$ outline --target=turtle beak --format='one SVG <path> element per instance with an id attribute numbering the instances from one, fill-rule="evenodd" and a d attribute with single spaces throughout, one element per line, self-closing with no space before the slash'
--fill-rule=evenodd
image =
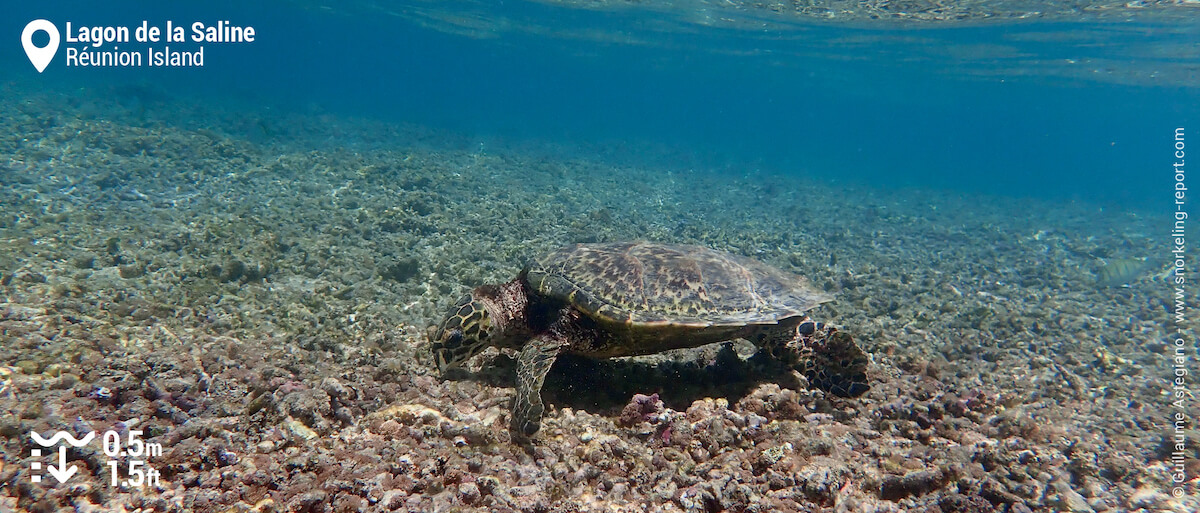
<path id="1" fill-rule="evenodd" d="M 432 325 L 427 327 L 426 331 L 426 335 L 432 346 L 432 350 L 439 373 L 444 375 L 448 366 L 448 358 L 450 358 L 450 351 L 445 348 L 445 343 L 441 340 L 442 334 L 441 326 L 437 325 Z"/>

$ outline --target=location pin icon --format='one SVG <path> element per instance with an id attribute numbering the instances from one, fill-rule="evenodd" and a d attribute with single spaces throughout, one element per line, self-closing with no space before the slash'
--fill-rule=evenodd
<path id="1" fill-rule="evenodd" d="M 22 43 L 27 56 L 39 73 L 43 72 L 55 55 L 60 42 L 60 35 L 54 24 L 43 18 L 29 22 L 25 27 L 22 34 Z M 49 36 L 49 41 L 46 46 L 40 48 L 34 45 L 32 38 L 34 33 L 39 31 L 45 31 Z"/>

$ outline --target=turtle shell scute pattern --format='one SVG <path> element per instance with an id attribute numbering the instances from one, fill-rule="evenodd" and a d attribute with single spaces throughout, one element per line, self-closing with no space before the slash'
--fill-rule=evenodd
<path id="1" fill-rule="evenodd" d="M 527 278 L 532 288 L 541 295 L 569 302 L 592 317 L 634 325 L 666 325 L 703 327 L 777 323 L 780 319 L 800 315 L 831 298 L 810 288 L 802 277 L 782 271 L 752 259 L 697 246 L 634 242 L 600 244 L 577 244 L 550 253 L 535 261 L 528 269 Z"/>

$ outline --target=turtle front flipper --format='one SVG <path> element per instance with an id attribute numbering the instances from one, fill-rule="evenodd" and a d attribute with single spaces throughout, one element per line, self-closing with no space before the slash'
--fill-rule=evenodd
<path id="1" fill-rule="evenodd" d="M 758 345 L 776 359 L 804 375 L 812 386 L 841 397 L 857 397 L 868 391 L 870 387 L 866 375 L 868 360 L 867 355 L 856 344 L 851 336 L 832 327 L 803 318 L 794 323 L 782 323 L 761 336 L 755 338 Z"/>
<path id="2" fill-rule="evenodd" d="M 520 442 L 526 441 L 540 429 L 540 422 L 545 410 L 540 394 L 545 378 L 565 343 L 559 336 L 549 333 L 533 338 L 523 347 L 518 356 L 516 392 L 513 402 L 510 430 L 514 440 Z"/>

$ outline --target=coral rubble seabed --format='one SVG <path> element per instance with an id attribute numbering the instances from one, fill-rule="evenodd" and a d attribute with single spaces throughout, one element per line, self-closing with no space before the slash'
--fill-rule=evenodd
<path id="1" fill-rule="evenodd" d="M 1095 267 L 1100 259 L 1141 257 L 1155 239 L 1147 218 L 1076 204 L 834 185 L 797 177 L 681 170 L 586 156 L 625 151 L 592 147 L 588 152 L 491 144 L 420 128 L 323 115 L 260 115 L 185 105 L 137 91 L 103 91 L 127 99 L 107 108 L 85 97 L 25 94 L 8 85 L 0 110 L 0 433 L 0 510 L 159 511 L 889 511 L 1197 511 L 1197 482 L 1186 482 L 1184 497 L 1172 497 L 1167 317 L 1170 290 L 1147 275 L 1122 288 L 1096 284 Z M 757 382 L 741 363 L 747 347 L 737 344 L 605 362 L 564 359 L 547 380 L 549 413 L 531 451 L 510 444 L 506 427 L 512 356 L 493 351 L 477 362 L 478 380 L 442 381 L 433 370 L 423 329 L 468 287 L 510 279 L 528 257 L 567 243 L 637 238 L 700 244 L 749 255 L 801 274 L 838 298 L 813 314 L 847 329 L 872 356 L 873 390 L 858 400 L 837 399 L 788 380 Z M 164 451 L 146 463 L 162 473 L 157 487 L 112 487 L 107 457 L 96 443 L 67 453 L 80 472 L 67 486 L 33 482 L 30 432 L 136 430 Z M 1191 431 L 1184 464 L 1190 477 L 1200 472 L 1198 433 Z M 188 125 L 164 121 L 166 110 Z"/>

